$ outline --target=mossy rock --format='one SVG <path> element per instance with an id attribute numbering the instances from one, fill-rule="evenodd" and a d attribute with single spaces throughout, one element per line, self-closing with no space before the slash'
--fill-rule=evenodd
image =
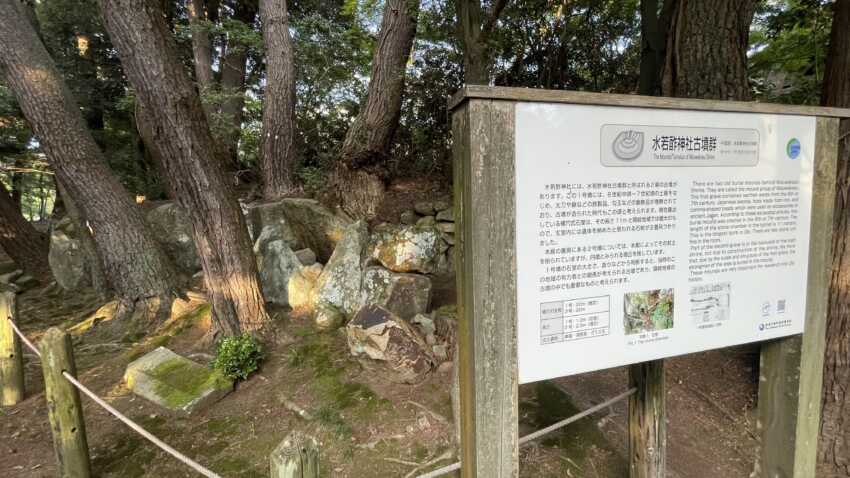
<path id="1" fill-rule="evenodd" d="M 163 347 L 160 347 L 128 365 L 124 377 L 129 389 L 136 394 L 170 410 L 189 414 L 222 398 L 233 390 L 233 381 L 225 377 L 218 372 L 183 357 Z"/>

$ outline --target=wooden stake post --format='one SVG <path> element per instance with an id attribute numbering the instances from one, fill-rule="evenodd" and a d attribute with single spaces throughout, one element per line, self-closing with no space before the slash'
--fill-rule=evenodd
<path id="1" fill-rule="evenodd" d="M 518 102 L 539 102 L 817 116 L 815 173 L 805 335 L 778 340 L 763 346 L 759 410 L 762 447 L 756 466 L 759 477 L 813 477 L 819 420 L 827 291 L 828 286 L 838 117 L 850 117 L 849 110 L 779 105 L 521 89 L 466 86 L 450 101 L 453 114 L 455 216 L 457 223 L 456 251 L 459 330 L 459 355 L 462 477 L 469 478 L 505 478 L 518 476 L 517 287 L 534 285 L 516 283 L 515 141 L 515 107 Z M 630 366 L 629 381 L 638 391 L 630 398 L 629 417 L 630 477 L 636 478 L 661 478 L 665 477 L 666 423 L 663 360 Z"/>
<path id="2" fill-rule="evenodd" d="M 21 342 L 12 327 L 10 320 L 16 320 L 16 296 L 14 292 L 8 291 L 0 291 L 0 406 L 13 406 L 24 400 L 24 372 Z"/>
<path id="3" fill-rule="evenodd" d="M 45 334 L 40 343 L 41 356 L 45 386 L 45 394 L 57 463 L 60 477 L 87 478 L 91 476 L 89 455 L 82 407 L 78 390 L 62 375 L 64 371 L 76 377 L 76 371 L 70 335 L 56 328 L 51 328 Z"/>

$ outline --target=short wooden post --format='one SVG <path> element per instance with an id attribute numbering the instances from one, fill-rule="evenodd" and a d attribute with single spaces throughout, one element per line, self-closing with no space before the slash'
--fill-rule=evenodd
<path id="1" fill-rule="evenodd" d="M 64 371 L 76 377 L 75 365 L 70 335 L 57 328 L 51 328 L 45 334 L 40 343 L 41 357 L 45 386 L 45 394 L 60 477 L 87 478 L 91 476 L 89 454 L 80 396 L 77 389 L 62 375 Z"/>
<path id="2" fill-rule="evenodd" d="M 14 292 L 8 291 L 0 291 L 0 406 L 12 406 L 21 402 L 24 398 L 24 372 L 21 342 L 12 327 L 10 320 L 15 320 L 16 310 L 16 296 Z"/>
<path id="3" fill-rule="evenodd" d="M 275 449 L 270 456 L 271 478 L 319 478 L 319 455 L 318 444 L 314 438 L 295 432 L 287 436 Z"/>
<path id="4" fill-rule="evenodd" d="M 838 152 L 839 118 L 817 118 L 815 153 L 815 165 L 811 219 L 808 278 L 804 334 L 762 343 L 759 389 L 758 417 L 757 426 L 761 439 L 753 476 L 768 478 L 778 477 L 805 478 L 815 476 L 817 457 L 817 439 L 819 435 L 826 324 L 832 257 L 832 242 L 836 165 Z"/>
<path id="5" fill-rule="evenodd" d="M 664 360 L 657 360 L 633 365 L 629 367 L 629 386 L 638 390 L 629 397 L 629 432 L 630 478 L 666 478 L 666 404 Z"/>

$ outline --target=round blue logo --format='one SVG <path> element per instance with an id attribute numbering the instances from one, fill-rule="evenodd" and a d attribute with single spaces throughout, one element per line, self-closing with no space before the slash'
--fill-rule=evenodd
<path id="1" fill-rule="evenodd" d="M 801 151 L 801 145 L 800 141 L 796 138 L 791 138 L 788 142 L 786 146 L 786 152 L 789 158 L 793 159 L 797 159 Z"/>

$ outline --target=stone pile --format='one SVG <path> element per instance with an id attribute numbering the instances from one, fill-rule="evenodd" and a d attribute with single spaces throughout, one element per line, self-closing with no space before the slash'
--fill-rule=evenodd
<path id="1" fill-rule="evenodd" d="M 450 199 L 440 199 L 433 201 L 422 201 L 415 204 L 414 209 L 402 212 L 399 219 L 402 224 L 415 225 L 424 228 L 428 227 L 436 229 L 443 244 L 443 252 L 436 257 L 434 273 L 439 274 L 454 274 L 455 270 L 454 261 L 455 229 L 454 209 Z"/>

